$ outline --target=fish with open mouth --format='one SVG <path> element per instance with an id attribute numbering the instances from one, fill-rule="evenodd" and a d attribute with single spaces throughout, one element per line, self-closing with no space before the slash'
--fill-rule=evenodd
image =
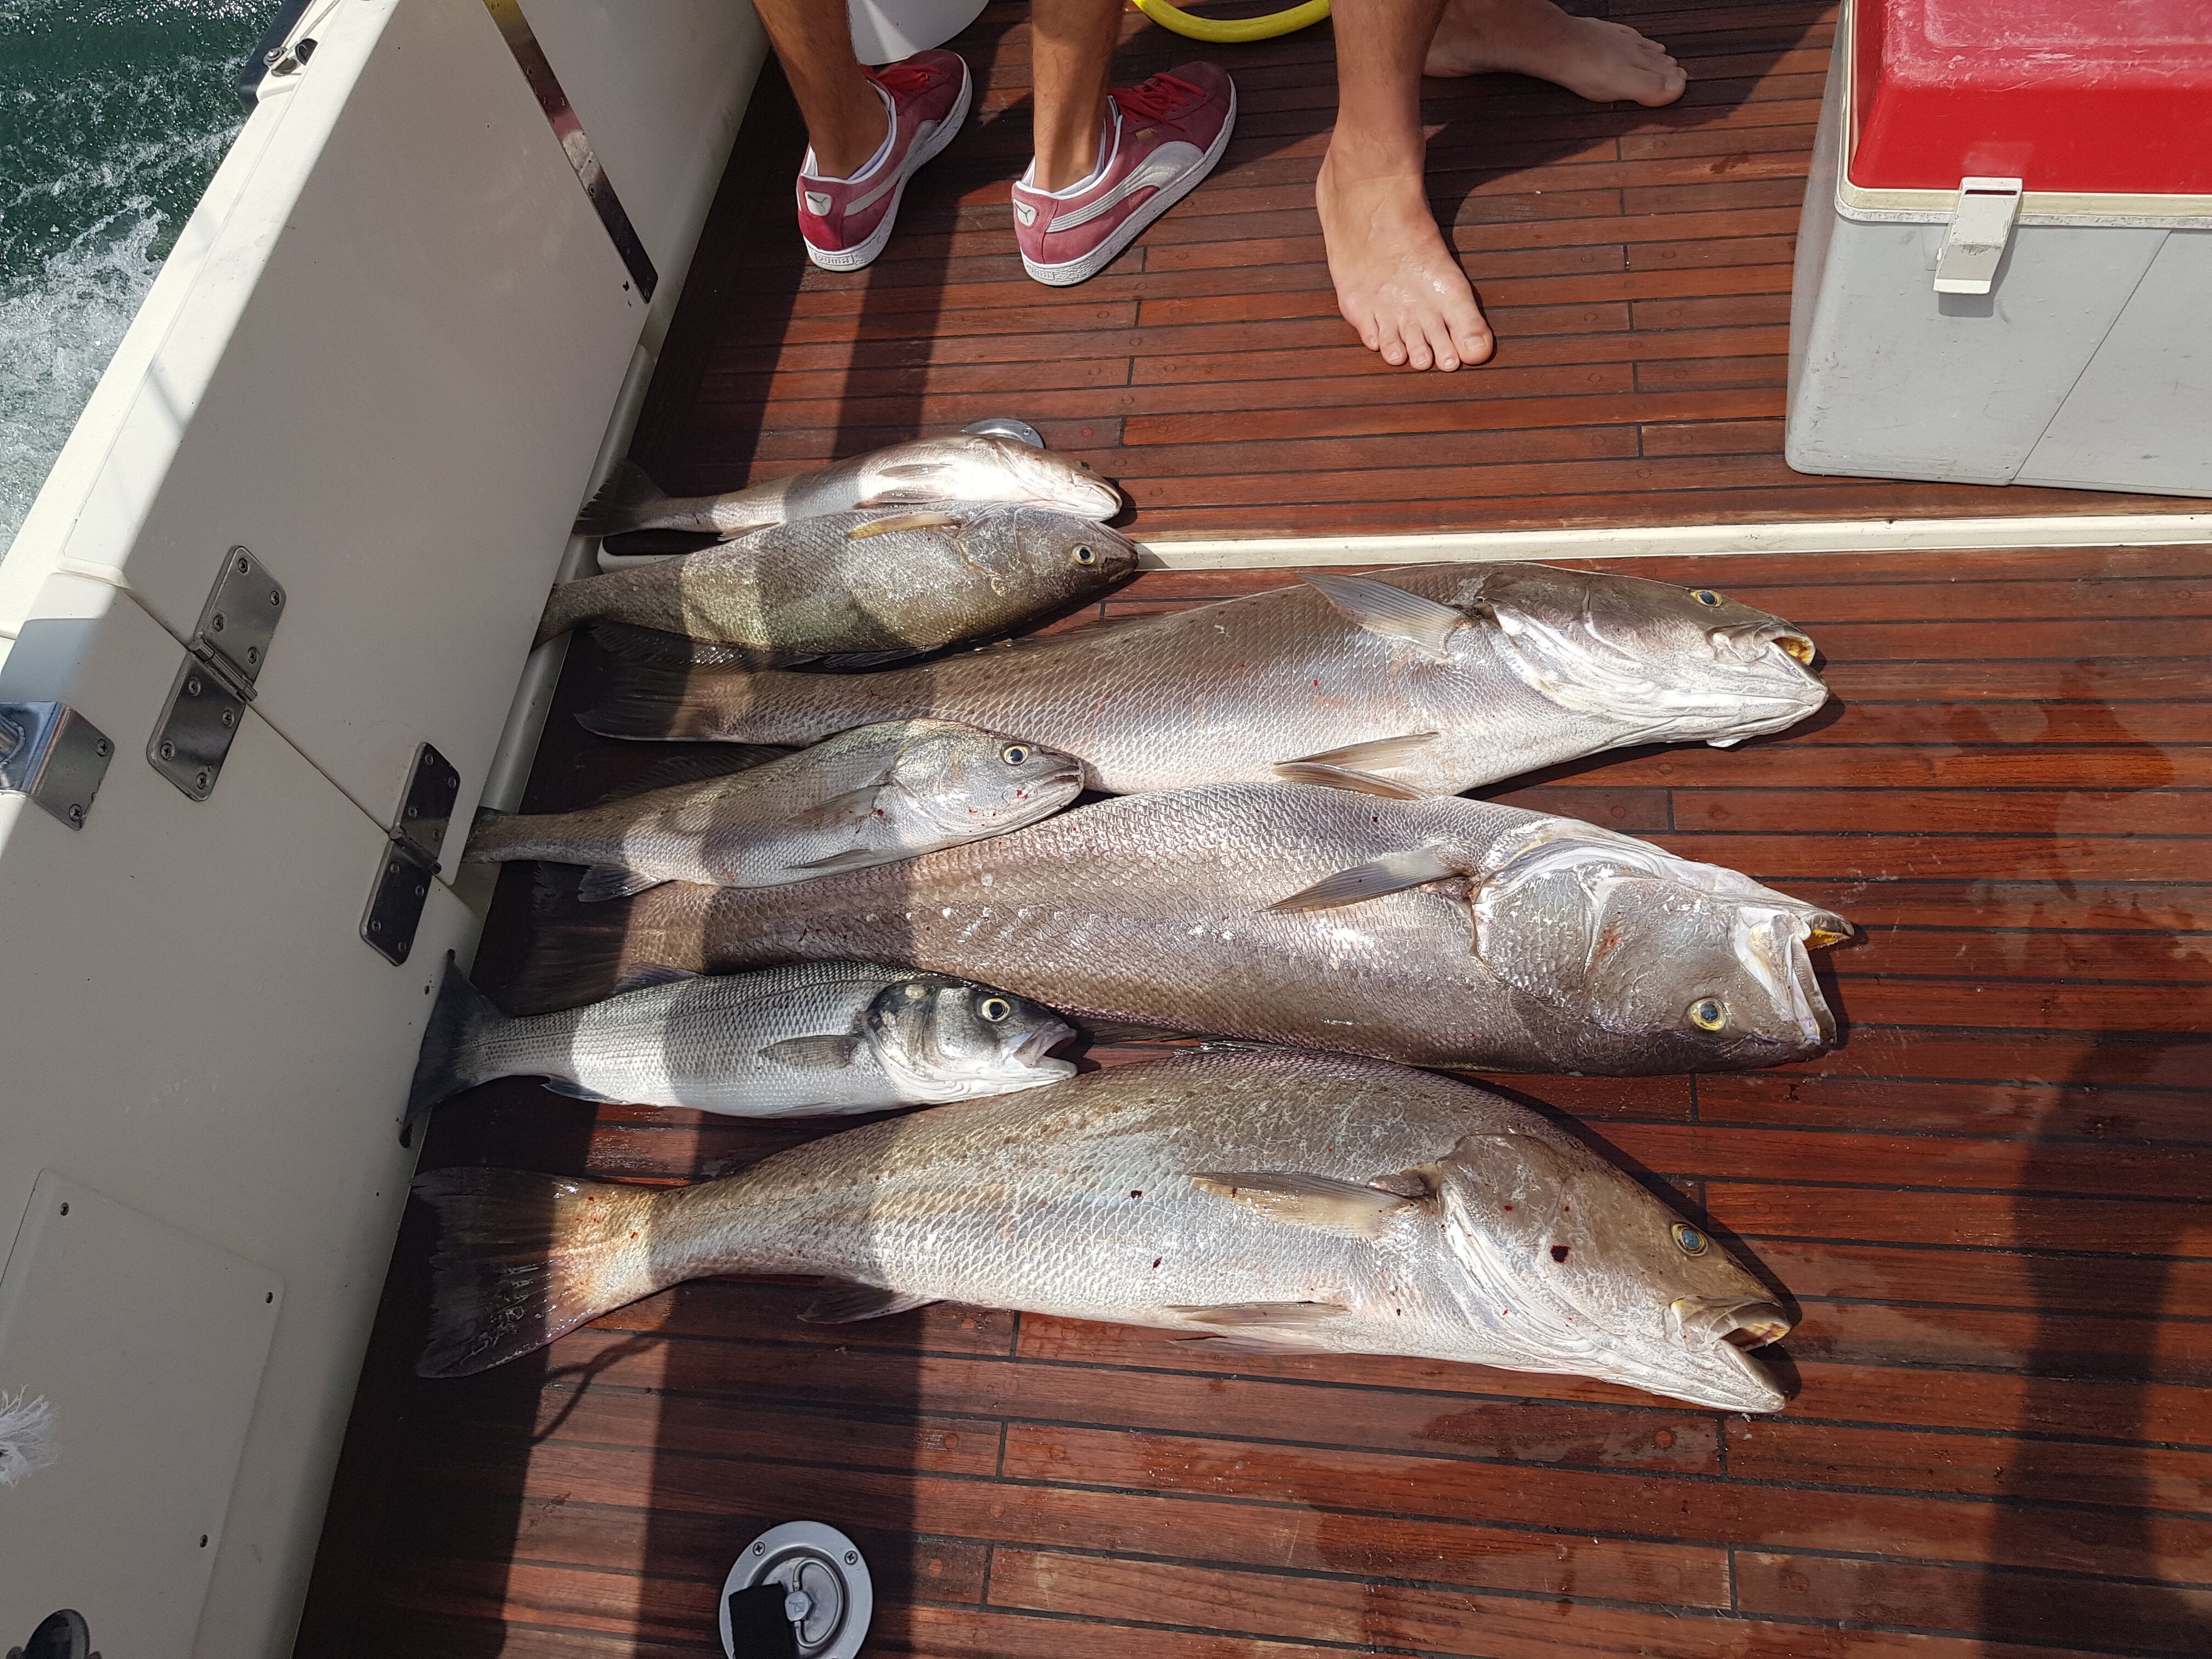
<path id="1" fill-rule="evenodd" d="M 1401 798 L 1445 794 L 1606 750 L 1643 743 L 1701 741 L 1722 747 L 1791 726 L 1820 708 L 1829 694 L 1810 669 L 1816 648 L 1802 629 L 1710 589 L 1518 562 L 1418 565 L 1362 575 L 1310 573 L 1300 586 L 1048 635 L 854 678 L 637 665 L 617 668 L 606 697 L 580 717 L 589 729 L 611 737 L 804 743 L 863 720 L 928 715 L 1025 735 L 1081 758 L 1091 789 L 1126 794 L 1228 781 L 1319 781 Z"/>
<path id="2" fill-rule="evenodd" d="M 720 977 L 683 977 L 572 1010 L 509 1018 L 449 963 L 417 1063 L 409 1107 L 410 1121 L 459 1092 L 501 1077 L 540 1077 L 551 1091 L 587 1100 L 685 1108 L 747 1117 L 809 1117 L 966 1100 L 1037 1087 L 1073 1075 L 1074 1064 L 1048 1054 L 1074 1033 L 1049 1012 L 990 988 L 927 973 L 857 963 L 799 964 Z"/>
<path id="3" fill-rule="evenodd" d="M 1085 599 L 1099 598 L 1136 569 L 1137 546 L 1103 526 L 1053 509 L 998 503 L 957 502 L 895 513 L 842 513 L 766 528 L 721 546 L 562 584 L 551 592 L 539 627 L 539 644 L 584 623 L 621 624 L 698 643 L 678 658 L 761 667 L 803 662 L 834 668 L 866 666 L 992 635 Z M 845 726 L 877 718 L 865 713 Z"/>
<path id="4" fill-rule="evenodd" d="M 543 1006 L 663 968 L 700 971 L 788 960 L 853 958 L 896 963 L 999 985 L 1075 1018 L 1366 1054 L 1422 1066 L 1626 1075 L 1750 1069 L 1819 1054 L 1837 1035 L 1807 950 L 1850 936 L 1844 919 L 1723 867 L 1680 859 L 1650 843 L 1565 817 L 1460 798 L 1398 802 L 1321 786 L 1233 784 L 1101 801 L 999 838 L 787 889 L 734 890 L 671 883 L 623 907 L 579 906 L 542 918 L 524 983 Z"/>
<path id="5" fill-rule="evenodd" d="M 415 1182 L 441 1220 L 430 1336 L 416 1369 L 426 1376 L 471 1375 L 531 1351 L 591 1318 L 692 1277 L 740 1273 L 811 1273 L 831 1279 L 807 1316 L 836 1322 L 866 1319 L 942 1300 L 1076 1319 L 1164 1328 L 1231 1352 L 1403 1355 L 1600 1378 L 1724 1411 L 1778 1411 L 1787 1396 L 1749 1347 L 1778 1340 L 1792 1322 L 1773 1293 L 1711 1237 L 1577 1138 L 1527 1109 L 1469 1085 L 1352 1056 L 1265 1050 L 1200 1052 L 1105 1069 L 1012 1099 L 953 1106 L 861 1127 L 777 1154 L 734 1176 L 672 1190 L 471 1167 L 437 1171 Z"/>
<path id="6" fill-rule="evenodd" d="M 1040 820 L 1073 801 L 1081 791 L 1081 768 L 1071 757 L 949 722 L 926 720 L 884 722 L 855 729 L 763 765 L 703 781 L 681 783 L 572 811 L 546 814 L 479 813 L 464 861 L 544 860 L 588 866 L 577 896 L 586 902 L 622 896 L 671 880 L 744 887 L 802 882 L 836 870 L 864 867 L 1007 832 Z"/>
<path id="7" fill-rule="evenodd" d="M 933 505 L 951 501 L 1028 503 L 1092 520 L 1110 519 L 1124 504 L 1120 490 L 1083 463 L 1013 439 L 963 432 L 904 442 L 804 472 L 713 496 L 669 497 L 635 464 L 625 462 L 579 514 L 574 533 L 602 537 L 649 528 L 711 534 L 726 540 L 768 526 L 858 509 Z"/>

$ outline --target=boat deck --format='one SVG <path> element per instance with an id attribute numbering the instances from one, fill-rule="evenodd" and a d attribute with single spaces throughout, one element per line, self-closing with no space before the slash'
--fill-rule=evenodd
<path id="1" fill-rule="evenodd" d="M 879 1595 L 872 1653 L 1011 1659 L 1293 1659 L 1310 1654 L 1978 1659 L 2206 1652 L 2212 1622 L 2212 554 L 2179 547 L 1620 561 L 1630 573 L 1714 586 L 1806 627 L 1838 701 L 1804 729 L 1742 748 L 1630 750 L 1498 792 L 1735 866 L 1854 917 L 1865 936 L 1824 963 L 1849 1039 L 1820 1062 L 1747 1076 L 1504 1081 L 1580 1120 L 1771 1270 L 1802 1306 L 1786 1351 L 1799 1392 L 1778 1418 L 1728 1417 L 1601 1385 L 1417 1362 L 1194 1356 L 1165 1334 L 942 1306 L 853 1328 L 800 1325 L 801 1286 L 717 1280 L 681 1286 L 481 1378 L 417 1382 L 428 1228 L 410 1218 L 365 1372 L 300 1652 L 559 1656 L 708 1654 L 720 1575 L 755 1531 L 801 1516 L 842 1525 L 867 1549 Z M 650 403 L 636 453 L 676 489 L 717 489 L 990 413 L 1019 413 L 1132 489 L 1145 536 L 2155 509 L 2146 499 L 1798 478 L 1777 454 L 1790 240 L 1826 51 L 1826 13 L 1785 5 L 1639 15 L 1700 77 L 1676 111 L 1603 111 L 1504 80 L 1441 99 L 1440 186 L 1504 337 L 1498 367 L 1446 378 L 1375 369 L 1332 316 L 1306 191 L 1329 113 L 1325 34 L 1234 53 L 1248 112 L 1222 173 L 1106 277 L 1054 295 L 1019 276 L 997 186 L 1021 161 L 1024 28 L 998 5 L 963 43 L 990 87 L 984 117 L 910 197 L 900 242 L 872 273 L 831 278 L 799 264 L 786 192 L 798 142 L 774 71 L 757 101 Z M 482 1089 L 441 1113 L 424 1157 L 665 1182 L 719 1175 L 839 1123 L 780 1128 L 565 1100 L 519 1080 Z M 641 757 L 574 728 L 592 668 L 574 652 L 526 805 L 546 811 L 596 797 Z M 1148 572 L 1103 610 L 1189 604 L 1280 582 L 1279 572 Z M 504 876 L 477 975 L 497 995 L 527 945 L 528 872 Z M 1128 56 L 1151 68 L 1185 55 L 1146 29 Z"/>

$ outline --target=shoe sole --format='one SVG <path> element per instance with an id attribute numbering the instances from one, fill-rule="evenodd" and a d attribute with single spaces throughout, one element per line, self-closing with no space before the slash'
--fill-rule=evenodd
<path id="1" fill-rule="evenodd" d="M 891 235 L 907 185 L 912 176 L 947 147 L 963 125 L 972 100 L 972 75 L 963 59 L 963 82 L 957 100 L 940 129 L 908 158 L 884 216 L 871 236 L 850 249 L 823 250 L 808 241 L 805 245 L 810 261 L 817 267 L 833 271 L 848 271 L 865 267 L 879 256 Z"/>
<path id="2" fill-rule="evenodd" d="M 1184 177 L 1158 191 L 1130 216 L 1099 246 L 1079 258 L 1052 265 L 1031 261 L 1024 253 L 1022 260 L 1028 276 L 1045 285 L 1058 287 L 1075 285 L 1096 275 L 1121 253 L 1140 234 L 1201 183 L 1218 163 L 1233 132 L 1237 110 L 1237 94 L 1232 82 L 1230 103 L 1222 130 L 1203 156 Z"/>

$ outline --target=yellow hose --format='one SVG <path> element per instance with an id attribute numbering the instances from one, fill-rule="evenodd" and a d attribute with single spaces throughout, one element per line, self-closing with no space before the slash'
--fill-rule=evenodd
<path id="1" fill-rule="evenodd" d="M 1183 35 L 1210 43 L 1243 43 L 1257 41 L 1291 33 L 1327 19 L 1330 15 L 1330 0 L 1310 0 L 1279 13 L 1232 20 L 1221 20 L 1194 15 L 1164 0 L 1130 0 L 1136 9 L 1156 24 Z"/>

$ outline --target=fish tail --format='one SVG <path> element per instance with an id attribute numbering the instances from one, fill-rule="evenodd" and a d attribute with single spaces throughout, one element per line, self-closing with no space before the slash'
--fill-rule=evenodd
<path id="1" fill-rule="evenodd" d="M 654 521 L 668 514 L 675 503 L 640 466 L 625 459 L 580 512 L 572 532 L 578 536 L 603 537 L 657 526 Z"/>
<path id="2" fill-rule="evenodd" d="M 588 576 L 556 585 L 549 594 L 533 642 L 533 648 L 557 637 L 598 614 L 605 595 L 606 576 Z"/>
<path id="3" fill-rule="evenodd" d="M 647 985 L 709 970 L 708 901 L 718 890 L 666 882 L 632 898 L 582 902 L 576 896 L 569 872 L 542 870 L 536 892 L 530 949 L 511 990 L 511 1005 L 547 1010 L 573 1007 Z"/>
<path id="4" fill-rule="evenodd" d="M 586 729 L 603 736 L 647 739 L 713 739 L 736 733 L 726 733 L 713 700 L 697 694 L 704 677 L 690 665 L 623 655 L 610 655 L 603 698 L 576 717 Z M 716 670 L 715 678 L 726 679 L 738 671 Z"/>
<path id="5" fill-rule="evenodd" d="M 413 1191 L 436 1212 L 440 1245 L 432 1259 L 433 1305 L 429 1334 L 416 1370 L 423 1376 L 460 1376 L 479 1372 L 532 1352 L 591 1319 L 653 1293 L 665 1282 L 656 1265 L 655 1234 L 672 1194 L 633 1186 L 501 1169 L 460 1167 L 418 1176 Z"/>
<path id="6" fill-rule="evenodd" d="M 476 1070 L 476 1056 L 484 1039 L 507 1023 L 507 1017 L 463 975 L 449 954 L 431 1016 L 428 1023 L 410 1088 L 407 1115 L 410 1124 L 427 1115 L 433 1108 L 483 1080 Z"/>

